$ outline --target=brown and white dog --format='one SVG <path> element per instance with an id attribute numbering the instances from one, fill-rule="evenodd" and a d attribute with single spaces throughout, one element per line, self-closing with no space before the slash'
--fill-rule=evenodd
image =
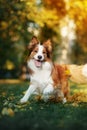
<path id="1" fill-rule="evenodd" d="M 27 62 L 29 70 L 30 78 L 30 85 L 24 96 L 20 101 L 22 103 L 23 103 L 27 102 L 31 95 L 34 94 L 38 94 L 42 95 L 42 99 L 45 101 L 49 101 L 48 100 L 51 95 L 54 95 L 55 99 L 60 98 L 63 102 L 64 104 L 66 101 L 67 96 L 68 98 L 69 93 L 69 89 L 68 80 L 69 78 L 74 81 L 80 83 L 87 83 L 87 64 L 82 66 L 70 65 L 59 65 L 52 62 L 52 45 L 50 40 L 48 40 L 42 44 L 40 43 L 36 37 L 33 37 L 30 43 L 28 48 L 30 52 L 30 54 Z"/>

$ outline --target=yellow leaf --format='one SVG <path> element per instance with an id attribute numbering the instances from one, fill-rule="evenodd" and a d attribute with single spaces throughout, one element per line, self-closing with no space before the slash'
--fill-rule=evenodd
<path id="1" fill-rule="evenodd" d="M 69 70 L 65 70 L 65 73 L 66 75 L 70 75 L 70 71 Z"/>
<path id="2" fill-rule="evenodd" d="M 14 111 L 10 108 L 8 108 L 8 115 L 10 116 L 14 116 Z"/>
<path id="3" fill-rule="evenodd" d="M 10 108 L 5 108 L 7 107 L 3 108 L 1 114 L 3 115 L 7 115 L 12 117 L 13 115 L 14 117 L 14 111 Z"/>

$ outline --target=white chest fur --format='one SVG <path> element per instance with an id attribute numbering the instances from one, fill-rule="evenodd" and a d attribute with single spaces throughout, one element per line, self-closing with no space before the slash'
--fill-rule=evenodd
<path id="1" fill-rule="evenodd" d="M 41 67 L 39 68 L 36 67 L 34 63 L 34 60 L 29 60 L 28 63 L 28 67 L 35 72 L 30 76 L 31 80 L 31 83 L 35 83 L 38 84 L 38 85 L 43 87 L 43 88 L 49 84 L 52 84 L 53 83 L 51 75 L 52 69 L 52 64 L 49 62 L 43 62 Z"/>
<path id="2" fill-rule="evenodd" d="M 41 64 L 43 65 L 39 68 L 36 67 L 33 60 L 29 60 L 28 63 L 28 67 L 35 72 L 31 75 L 30 76 L 30 81 L 31 83 L 29 87 L 24 96 L 20 101 L 22 103 L 26 102 L 31 95 L 34 94 L 42 94 L 42 99 L 43 97 L 44 101 L 47 101 L 49 98 L 49 94 L 52 94 L 54 90 L 53 85 L 53 81 L 51 76 L 52 68 L 52 63 L 48 62 L 45 62 Z"/>

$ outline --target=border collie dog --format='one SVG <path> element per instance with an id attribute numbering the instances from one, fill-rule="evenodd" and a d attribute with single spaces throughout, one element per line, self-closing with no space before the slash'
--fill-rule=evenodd
<path id="1" fill-rule="evenodd" d="M 53 63 L 52 58 L 52 44 L 50 40 L 46 40 L 48 41 L 42 43 L 42 44 L 38 41 L 37 37 L 34 36 L 31 41 L 28 47 L 30 53 L 28 58 L 27 63 L 29 69 L 30 79 L 30 85 L 28 89 L 23 97 L 20 101 L 22 103 L 23 103 L 27 102 L 31 95 L 34 94 L 42 95 L 42 99 L 45 101 L 48 101 L 51 95 L 54 95 L 55 99 L 56 99 L 60 98 L 63 103 L 65 103 L 69 94 L 69 87 L 68 82 L 69 78 L 73 81 L 79 83 L 87 83 L 87 64 L 85 65 L 80 66 L 74 65 L 59 65 L 55 63 Z"/>

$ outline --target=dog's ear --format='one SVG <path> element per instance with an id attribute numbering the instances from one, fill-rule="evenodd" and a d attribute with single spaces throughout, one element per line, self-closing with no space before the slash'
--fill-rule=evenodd
<path id="1" fill-rule="evenodd" d="M 47 40 L 47 41 L 43 43 L 43 46 L 46 48 L 47 52 L 47 56 L 48 58 L 52 58 L 52 43 L 50 39 Z"/>
<path id="2" fill-rule="evenodd" d="M 52 51 L 52 44 L 50 39 L 47 40 L 47 41 L 43 43 L 44 46 L 50 54 Z"/>
<path id="3" fill-rule="evenodd" d="M 28 49 L 31 50 L 39 43 L 39 42 L 36 36 L 33 36 L 30 43 L 29 42 Z"/>

